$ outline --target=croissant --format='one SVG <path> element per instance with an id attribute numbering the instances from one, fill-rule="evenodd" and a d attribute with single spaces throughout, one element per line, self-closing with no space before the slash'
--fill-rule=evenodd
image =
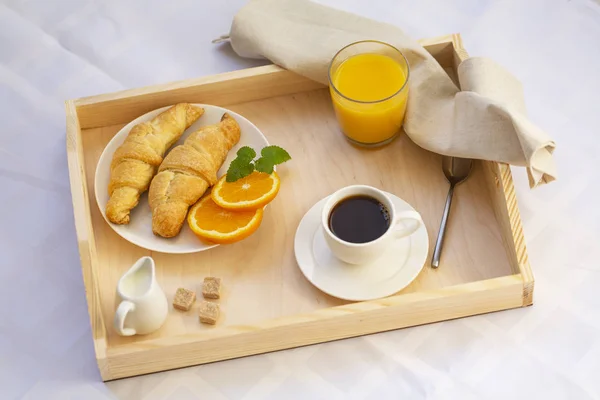
<path id="1" fill-rule="evenodd" d="M 130 220 L 130 212 L 138 203 L 141 194 L 147 190 L 151 181 L 163 159 L 165 153 L 198 118 L 204 113 L 204 109 L 185 103 L 180 103 L 161 113 L 150 121 L 135 125 L 130 131 L 124 142 L 115 152 L 111 163 L 110 180 L 108 187 L 109 197 L 106 207 L 106 217 L 115 224 L 128 224 Z"/>
<path id="2" fill-rule="evenodd" d="M 179 233 L 186 217 L 189 207 L 198 201 L 210 186 L 214 185 L 217 181 L 217 173 L 224 161 L 229 151 L 240 139 L 240 128 L 237 122 L 226 112 L 218 124 L 203 127 L 189 136 L 182 145 L 175 147 L 165 158 L 159 168 L 159 172 L 151 182 L 149 193 L 149 204 L 152 210 L 152 227 L 154 234 L 164 237 L 174 237 Z"/>

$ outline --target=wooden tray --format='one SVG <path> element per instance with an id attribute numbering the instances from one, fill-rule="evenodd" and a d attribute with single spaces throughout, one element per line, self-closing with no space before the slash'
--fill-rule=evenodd
<path id="1" fill-rule="evenodd" d="M 68 158 L 75 220 L 97 362 L 104 381 L 114 379 L 350 337 L 528 305 L 532 304 L 533 276 L 529 266 L 510 167 L 493 162 L 476 162 L 471 177 L 458 188 L 440 269 L 432 270 L 427 264 L 416 280 L 399 294 L 379 300 L 354 303 L 342 301 L 320 292 L 306 280 L 295 263 L 293 248 L 294 233 L 302 216 L 315 202 L 343 186 L 356 183 L 369 184 L 399 195 L 421 212 L 429 233 L 431 250 L 437 234 L 448 186 L 441 170 L 441 157 L 417 147 L 404 135 L 382 149 L 366 151 L 350 146 L 339 132 L 326 87 L 273 65 L 174 83 L 66 101 Z M 103 220 L 93 196 L 96 163 L 105 145 L 122 126 L 148 111 L 183 101 L 224 106 L 250 119 L 272 142 L 290 150 L 293 160 L 278 169 L 283 182 L 280 194 L 267 211 L 259 231 L 243 242 L 192 255 L 168 255 L 146 251 L 120 238 Z M 177 286 L 199 289 L 204 276 L 213 275 L 223 277 L 225 292 L 221 301 L 223 314 L 216 328 L 199 324 L 195 309 L 187 313 L 171 311 L 162 329 L 148 336 L 119 337 L 112 328 L 117 280 L 137 258 L 150 254 L 157 262 L 157 279 L 171 301 Z M 421 41 L 455 81 L 457 65 L 467 57 L 459 34 Z"/>

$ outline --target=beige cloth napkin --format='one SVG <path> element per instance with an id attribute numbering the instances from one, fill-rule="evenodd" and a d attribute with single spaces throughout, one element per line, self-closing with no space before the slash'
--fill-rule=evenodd
<path id="1" fill-rule="evenodd" d="M 453 156 L 497 161 L 527 167 L 530 187 L 550 182 L 557 176 L 552 153 L 556 145 L 551 138 L 527 119 L 525 109 L 521 84 L 511 75 L 491 60 L 477 57 L 467 59 L 459 66 L 458 73 L 462 91 L 457 88 L 434 58 L 421 46 L 396 27 L 304 0 L 251 0 L 234 18 L 229 37 L 233 48 L 239 56 L 254 58 L 266 58 L 285 68 L 324 84 L 328 84 L 328 64 L 337 51 L 346 45 L 359 40 L 374 39 L 389 43 L 400 49 L 408 59 L 410 67 L 410 92 L 404 130 L 416 144 L 433 152 Z"/>

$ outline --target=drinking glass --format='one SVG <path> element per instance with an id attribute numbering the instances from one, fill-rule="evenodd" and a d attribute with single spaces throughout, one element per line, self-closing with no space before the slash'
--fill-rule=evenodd
<path id="1" fill-rule="evenodd" d="M 329 69 L 329 86 L 336 117 L 343 133 L 349 141 L 359 146 L 374 147 L 390 143 L 400 131 L 406 111 L 409 88 L 409 65 L 401 51 L 389 44 L 380 41 L 368 40 L 353 43 L 341 49 L 332 59 Z"/>

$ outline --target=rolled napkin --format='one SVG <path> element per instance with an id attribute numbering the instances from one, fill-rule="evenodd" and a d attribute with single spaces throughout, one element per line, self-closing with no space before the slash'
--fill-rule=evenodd
<path id="1" fill-rule="evenodd" d="M 527 168 L 531 188 L 552 181 L 556 178 L 556 169 L 552 155 L 555 145 L 551 138 L 527 119 L 521 86 L 518 80 L 491 60 L 477 57 L 467 59 L 459 66 L 458 73 L 462 92 L 451 80 L 434 58 L 420 45 L 397 27 L 304 0 L 252 0 L 234 17 L 230 34 L 217 40 L 229 38 L 234 51 L 242 57 L 265 58 L 282 67 L 324 84 L 328 84 L 328 66 L 334 55 L 343 47 L 353 42 L 371 39 L 389 43 L 402 51 L 410 64 L 410 87 L 408 105 L 404 123 L 404 131 L 418 145 L 432 152 L 452 156 L 498 161 Z"/>

